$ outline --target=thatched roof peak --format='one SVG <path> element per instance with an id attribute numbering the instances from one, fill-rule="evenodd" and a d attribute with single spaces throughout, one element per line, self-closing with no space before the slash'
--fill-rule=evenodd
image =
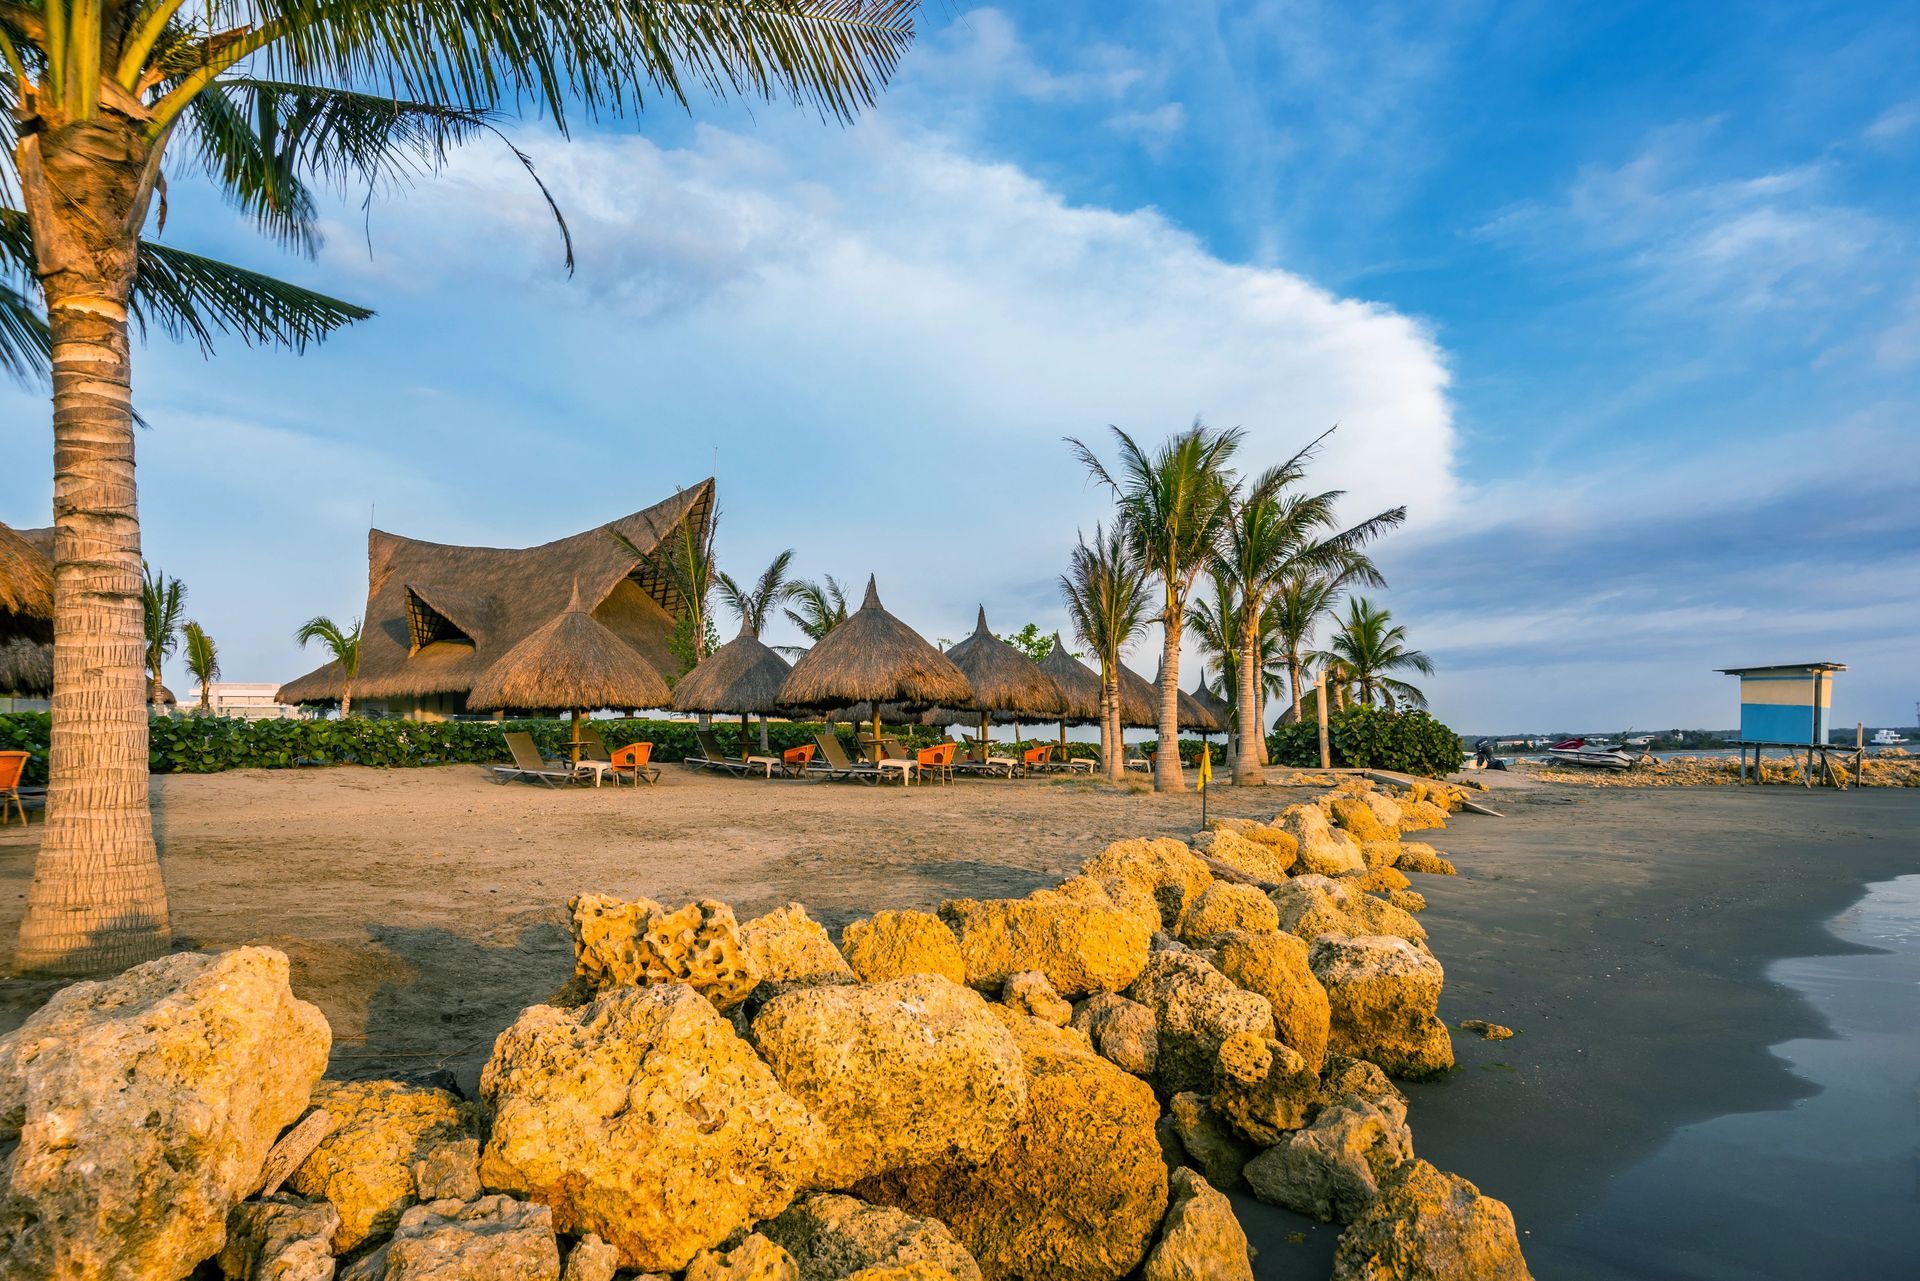
<path id="1" fill-rule="evenodd" d="M 676 711 L 767 715 L 781 711 L 780 691 L 791 669 L 787 661 L 757 638 L 744 621 L 739 636 L 711 653 L 679 681 L 673 690 L 672 707 Z"/>
<path id="2" fill-rule="evenodd" d="M 51 559 L 36 543 L 4 524 L 0 524 L 0 638 L 21 637 L 42 642 L 51 640 L 53 609 L 53 568 Z"/>
<path id="3" fill-rule="evenodd" d="M 978 711 L 1019 713 L 1031 718 L 1058 716 L 1065 708 L 1068 698 L 1056 680 L 1026 654 L 994 634 L 987 626 L 982 605 L 975 631 L 946 652 L 946 656 L 970 682 L 974 693 L 973 707 Z"/>
<path id="4" fill-rule="evenodd" d="M 912 711 L 933 706 L 971 706 L 974 692 L 966 677 L 949 658 L 881 606 L 875 578 L 871 575 L 862 607 L 820 640 L 797 662 L 783 684 L 779 702 L 791 707 L 838 708 L 858 703 L 899 705 Z"/>
<path id="5" fill-rule="evenodd" d="M 499 709 L 533 712 L 580 709 L 657 707 L 666 705 L 671 695 L 664 679 L 635 649 L 578 606 L 577 592 L 575 604 L 509 650 L 476 681 L 469 696 L 469 708 L 482 711 Z"/>

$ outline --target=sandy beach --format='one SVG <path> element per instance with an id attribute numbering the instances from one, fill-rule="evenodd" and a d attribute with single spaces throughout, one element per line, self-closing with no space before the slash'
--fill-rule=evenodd
<path id="1" fill-rule="evenodd" d="M 1059 877 L 1114 838 L 1193 831 L 1199 800 L 1064 780 L 895 788 L 726 780 L 671 766 L 658 789 L 557 791 L 494 784 L 475 766 L 428 770 L 261 772 L 155 778 L 155 800 L 177 931 L 195 946 L 271 941 L 293 957 L 295 989 L 324 1008 L 336 1032 L 332 1074 L 363 1076 L 448 1066 L 470 1087 L 499 1029 L 566 979 L 572 963 L 560 912 L 567 895 L 587 889 L 673 901 L 714 896 L 749 914 L 799 899 L 832 928 L 878 907 L 931 907 L 946 897 L 1016 895 Z M 1515 1039 L 1490 1043 L 1456 1032 L 1459 1068 L 1442 1081 L 1408 1087 L 1419 1154 L 1510 1202 L 1540 1276 L 1618 1276 L 1582 1252 L 1582 1215 L 1599 1202 L 1613 1176 L 1654 1154 L 1680 1126 L 1723 1114 L 1784 1108 L 1811 1090 L 1768 1046 L 1826 1031 L 1805 998 L 1767 978 L 1771 961 L 1848 950 L 1825 925 L 1873 883 L 1920 870 L 1920 792 L 1807 793 L 1800 788 L 1607 790 L 1509 780 L 1489 799 L 1506 817 L 1457 816 L 1433 841 L 1458 863 L 1460 876 L 1415 878 L 1430 906 L 1422 919 L 1448 972 L 1443 1018 L 1485 1018 L 1517 1029 Z M 1320 1274 L 1337 1232 L 1238 1197 L 1268 1277 Z M 0 829 L 0 948 L 9 950 L 28 887 L 37 830 Z M 1217 788 L 1213 813 L 1268 817 L 1305 790 Z M 52 985 L 7 981 L 0 1028 L 15 1026 Z"/>

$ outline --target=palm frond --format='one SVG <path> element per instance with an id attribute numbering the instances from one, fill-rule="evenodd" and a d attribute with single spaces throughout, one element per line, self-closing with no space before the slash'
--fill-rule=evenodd
<path id="1" fill-rule="evenodd" d="M 145 240 L 141 243 L 132 304 L 143 333 L 152 324 L 176 340 L 194 340 L 204 352 L 211 353 L 216 334 L 232 334 L 250 345 L 281 345 L 300 351 L 346 325 L 372 316 L 372 311 L 260 273 Z"/>
<path id="2" fill-rule="evenodd" d="M 50 338 L 46 322 L 31 298 L 8 285 L 0 282 L 0 370 L 23 385 L 45 380 L 50 364 Z"/>

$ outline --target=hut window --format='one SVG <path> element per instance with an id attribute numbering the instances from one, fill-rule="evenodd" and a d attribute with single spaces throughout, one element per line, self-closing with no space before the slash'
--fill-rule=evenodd
<path id="1" fill-rule="evenodd" d="M 410 642 L 410 655 L 437 641 L 451 640 L 472 645 L 474 640 L 455 623 L 430 605 L 412 589 L 406 591 L 406 608 Z"/>

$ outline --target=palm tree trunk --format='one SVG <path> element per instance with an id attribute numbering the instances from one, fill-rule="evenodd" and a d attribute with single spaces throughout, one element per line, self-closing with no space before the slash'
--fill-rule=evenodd
<path id="1" fill-rule="evenodd" d="M 1256 687 L 1255 746 L 1256 758 L 1263 769 L 1271 763 L 1267 744 L 1265 707 L 1266 697 L 1264 671 L 1261 671 L 1262 680 Z"/>
<path id="2" fill-rule="evenodd" d="M 105 112 L 100 118 L 27 136 L 15 150 L 52 332 L 55 646 L 47 819 L 16 947 L 17 973 L 86 974 L 121 968 L 163 954 L 171 944 L 170 920 L 149 809 L 148 724 L 141 555 L 131 406 L 128 310 L 140 226 L 144 222 L 157 163 L 137 124 Z"/>
<path id="3" fill-rule="evenodd" d="M 758 718 L 759 744 L 761 754 L 767 755 L 771 753 L 767 718 L 763 712 Z"/>
<path id="4" fill-rule="evenodd" d="M 1264 780 L 1256 744 L 1259 737 L 1260 710 L 1258 696 L 1258 637 L 1249 628 L 1243 628 L 1239 659 L 1240 670 L 1239 685 L 1242 696 L 1237 700 L 1239 748 L 1234 767 L 1234 781 L 1236 785 L 1251 785 Z"/>
<path id="5" fill-rule="evenodd" d="M 1125 766 L 1124 728 L 1120 718 L 1117 674 L 1111 666 L 1103 667 L 1101 699 L 1101 727 L 1103 766 L 1109 781 L 1118 782 L 1125 780 Z"/>
<path id="6" fill-rule="evenodd" d="M 1302 686 L 1303 668 L 1298 647 L 1288 647 L 1287 660 L 1292 717 L 1293 723 L 1298 723 L 1301 717 L 1303 700 Z"/>
<path id="7" fill-rule="evenodd" d="M 340 715 L 341 720 L 347 719 L 350 714 L 352 695 L 353 681 L 349 678 L 344 687 Z"/>
<path id="8" fill-rule="evenodd" d="M 1183 771 L 1179 755 L 1178 722 L 1179 667 L 1181 634 L 1179 621 L 1181 609 L 1170 597 L 1163 631 L 1162 682 L 1158 723 L 1159 742 L 1155 755 L 1155 790 L 1160 791 L 1183 791 L 1185 787 Z"/>

